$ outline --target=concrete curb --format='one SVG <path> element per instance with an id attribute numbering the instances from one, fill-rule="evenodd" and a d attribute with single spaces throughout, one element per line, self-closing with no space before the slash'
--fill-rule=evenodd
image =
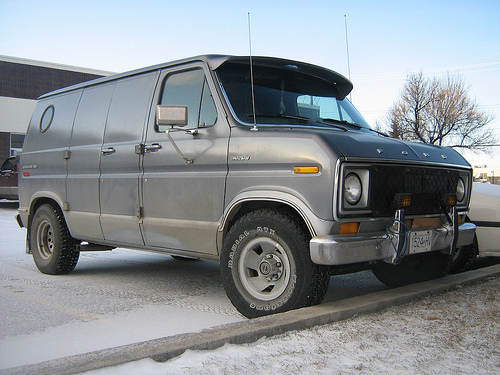
<path id="1" fill-rule="evenodd" d="M 284 333 L 288 331 L 304 329 L 347 319 L 360 314 L 379 312 L 390 307 L 404 304 L 431 294 L 443 293 L 462 285 L 472 284 L 490 277 L 500 276 L 500 264 L 454 275 L 431 281 L 356 297 L 250 320 L 218 326 L 195 333 L 182 334 L 128 345 L 81 354 L 35 364 L 0 370 L 0 374 L 33 374 L 62 375 L 79 373 L 147 358 L 151 358 L 157 361 L 165 361 L 181 354 L 187 350 L 209 350 L 217 348 L 227 343 L 240 344 L 253 342 L 263 337 L 268 337 Z"/>

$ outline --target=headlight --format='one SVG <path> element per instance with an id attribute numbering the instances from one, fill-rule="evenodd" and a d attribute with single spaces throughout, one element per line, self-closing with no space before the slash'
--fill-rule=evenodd
<path id="1" fill-rule="evenodd" d="M 462 202 L 464 199 L 466 194 L 465 184 L 462 178 L 461 177 L 458 179 L 457 186 L 456 196 L 458 202 Z"/>
<path id="2" fill-rule="evenodd" d="M 347 202 L 351 205 L 356 205 L 359 201 L 361 197 L 362 193 L 362 186 L 360 178 L 355 173 L 351 173 L 347 175 L 344 181 L 344 197 Z"/>
<path id="3" fill-rule="evenodd" d="M 336 191 L 337 195 L 337 199 L 335 199 L 335 206 L 340 218 L 367 215 L 371 214 L 370 200 L 370 180 L 371 165 L 363 164 L 346 163 L 341 171 L 341 178 L 337 184 L 338 188 Z"/>

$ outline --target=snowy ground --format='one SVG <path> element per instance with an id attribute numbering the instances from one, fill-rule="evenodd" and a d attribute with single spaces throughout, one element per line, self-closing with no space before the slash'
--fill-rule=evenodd
<path id="1" fill-rule="evenodd" d="M 0 317 L 0 370 L 31 364 L 83 353 L 150 340 L 182 333 L 195 332 L 218 325 L 245 320 L 231 304 L 225 293 L 220 276 L 218 262 L 189 262 L 177 261 L 164 254 L 119 249 L 109 252 L 96 252 L 82 253 L 76 269 L 68 275 L 57 276 L 45 275 L 38 271 L 31 256 L 25 254 L 26 229 L 20 229 L 15 220 L 18 202 L 0 201 Z M 355 274 L 332 277 L 324 303 L 388 289 L 368 271 Z"/>
<path id="2" fill-rule="evenodd" d="M 232 308 L 223 291 L 216 264 L 205 262 L 187 266 L 156 254 L 120 250 L 115 252 L 83 254 L 76 271 L 67 277 L 54 277 L 41 274 L 36 269 L 31 258 L 24 254 L 25 231 L 14 222 L 16 204 L 1 202 L 0 211 L 0 290 L 2 318 L 0 322 L 0 362 L 5 368 L 168 335 L 174 329 L 185 332 L 243 319 Z M 260 374 L 264 373 L 331 374 L 385 373 L 424 374 L 484 374 L 500 373 L 500 280 L 496 278 L 480 284 L 390 309 L 383 313 L 362 316 L 346 321 L 266 339 L 247 345 L 227 345 L 215 351 L 190 351 L 165 363 L 157 363 L 149 359 L 91 372 L 89 374 Z M 369 272 L 332 278 L 326 302 L 386 289 Z M 210 323 L 205 306 L 218 306 L 216 321 Z M 178 319 L 187 320 L 192 323 L 189 330 Z"/>
<path id="3" fill-rule="evenodd" d="M 164 363 L 157 363 L 149 359 L 87 373 L 88 375 L 139 374 L 355 374 L 377 373 L 405 374 L 489 374 L 500 373 L 500 278 L 492 278 L 479 284 L 460 288 L 442 295 L 433 296 L 398 307 L 391 308 L 382 313 L 365 315 L 341 322 L 260 340 L 256 343 L 244 345 L 228 345 L 213 351 L 188 351 L 181 356 Z"/>
<path id="4" fill-rule="evenodd" d="M 17 211 L 17 202 L 0 201 L 0 317 L 0 370 L 123 345 L 189 332 L 196 332 L 216 325 L 245 320 L 233 307 L 226 296 L 220 279 L 218 264 L 213 262 L 189 262 L 177 261 L 163 254 L 120 249 L 110 252 L 96 252 L 82 253 L 75 271 L 67 275 L 59 276 L 45 275 L 38 271 L 30 255 L 25 254 L 25 244 L 26 230 L 19 227 L 14 218 Z"/>

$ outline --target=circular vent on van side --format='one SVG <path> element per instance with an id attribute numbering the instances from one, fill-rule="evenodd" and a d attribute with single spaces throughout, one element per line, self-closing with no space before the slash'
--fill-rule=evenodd
<path id="1" fill-rule="evenodd" d="M 53 105 L 51 105 L 46 108 L 41 117 L 40 122 L 40 131 L 43 133 L 47 131 L 52 123 L 54 115 L 55 110 Z"/>

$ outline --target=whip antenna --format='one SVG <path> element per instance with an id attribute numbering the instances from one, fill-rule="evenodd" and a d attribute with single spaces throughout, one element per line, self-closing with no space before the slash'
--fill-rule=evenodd
<path id="1" fill-rule="evenodd" d="M 350 63 L 349 50 L 348 34 L 347 23 L 347 17 L 348 16 L 344 15 L 345 21 L 345 28 L 346 46 L 347 59 L 348 71 L 348 77 L 350 81 L 351 79 Z M 352 91 L 349 96 L 349 98 L 352 102 Z"/>
<path id="2" fill-rule="evenodd" d="M 258 131 L 256 120 L 255 100 L 254 87 L 253 69 L 252 52 L 251 34 L 250 21 L 250 12 L 248 12 L 248 27 L 249 47 L 250 69 L 251 91 L 252 102 L 253 120 L 253 124 L 254 124 L 253 128 L 250 129 L 253 131 Z"/>

